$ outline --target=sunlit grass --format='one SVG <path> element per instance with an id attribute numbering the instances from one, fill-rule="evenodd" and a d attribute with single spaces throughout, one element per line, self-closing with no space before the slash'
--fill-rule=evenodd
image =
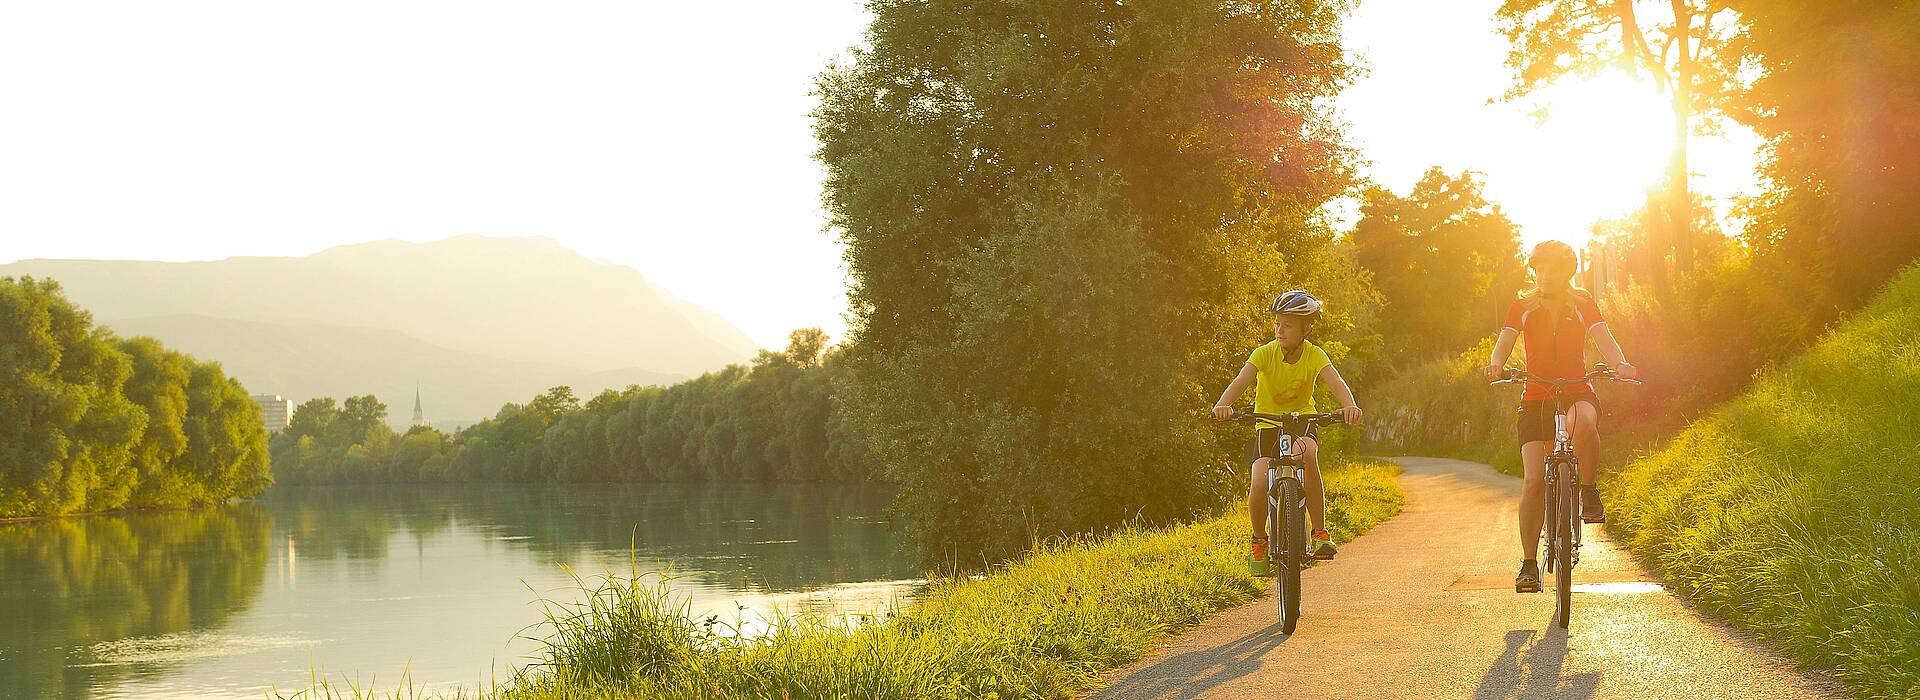
<path id="1" fill-rule="evenodd" d="M 1877 299 L 1793 362 L 1761 376 L 1743 396 L 1696 423 L 1661 450 L 1630 465 L 1609 487 L 1610 526 L 1635 551 L 1650 560 L 1683 594 L 1782 645 L 1813 666 L 1833 668 L 1865 698 L 1911 697 L 1920 684 L 1920 268 L 1901 276 Z"/>
<path id="2" fill-rule="evenodd" d="M 1022 559 L 981 575 L 940 578 L 909 608 L 878 616 L 872 623 L 851 626 L 806 614 L 783 618 L 764 635 L 734 635 L 726 620 L 694 617 L 688 597 L 674 590 L 671 577 L 640 573 L 580 579 L 580 602 L 548 604 L 543 657 L 511 684 L 480 695 L 503 698 L 1067 698 L 1091 686 L 1101 672 L 1142 658 L 1170 635 L 1199 624 L 1213 614 L 1258 598 L 1268 585 L 1245 573 L 1246 527 L 1244 511 L 1189 525 L 1152 529 L 1128 528 L 1104 537 L 1071 538 L 1043 545 Z M 1391 465 L 1366 462 L 1327 471 L 1331 531 L 1343 542 L 1399 512 L 1403 500 Z M 431 693 L 375 695 L 317 686 L 304 697 L 425 697 Z"/>

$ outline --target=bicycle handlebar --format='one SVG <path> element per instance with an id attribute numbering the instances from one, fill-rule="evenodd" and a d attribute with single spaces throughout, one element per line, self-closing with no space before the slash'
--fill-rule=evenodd
<path id="1" fill-rule="evenodd" d="M 1260 413 L 1252 411 L 1236 411 L 1231 420 L 1239 421 L 1254 420 L 1283 425 L 1291 424 L 1312 425 L 1336 425 L 1344 422 L 1344 418 L 1341 414 L 1329 413 L 1297 413 L 1275 414 Z"/>
<path id="2" fill-rule="evenodd" d="M 1632 385 L 1640 385 L 1644 383 L 1637 379 L 1630 379 L 1617 376 L 1617 370 L 1597 363 L 1595 368 L 1582 377 L 1569 379 L 1547 378 L 1516 368 L 1504 368 L 1500 374 L 1501 378 L 1490 382 L 1489 386 L 1528 382 L 1543 384 L 1558 387 L 1577 384 L 1584 384 L 1597 379 L 1605 380 Z"/>

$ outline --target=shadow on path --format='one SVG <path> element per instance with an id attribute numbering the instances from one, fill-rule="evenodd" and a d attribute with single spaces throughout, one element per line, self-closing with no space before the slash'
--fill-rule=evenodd
<path id="1" fill-rule="evenodd" d="M 1136 677 L 1153 679 L 1146 683 L 1130 685 L 1124 688 L 1104 688 L 1088 696 L 1088 700 L 1125 700 L 1146 699 L 1191 700 L 1206 691 L 1229 681 L 1250 675 L 1262 666 L 1261 658 L 1269 651 L 1283 645 L 1291 637 L 1281 634 L 1277 623 L 1245 635 L 1225 645 L 1191 651 L 1168 657 L 1146 668 Z"/>
<path id="2" fill-rule="evenodd" d="M 1587 700 L 1596 697 L 1601 674 L 1595 670 L 1562 677 L 1569 650 L 1567 631 L 1550 624 L 1546 630 L 1511 630 L 1504 635 L 1506 647 L 1498 661 L 1485 673 L 1473 696 L 1474 700 L 1509 700 L 1531 698 L 1565 698 Z"/>

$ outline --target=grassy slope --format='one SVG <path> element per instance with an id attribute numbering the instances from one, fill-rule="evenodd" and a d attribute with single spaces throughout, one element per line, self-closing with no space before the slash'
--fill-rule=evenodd
<path id="1" fill-rule="evenodd" d="M 1691 599 L 1733 619 L 1795 653 L 1807 664 L 1833 668 L 1865 697 L 1915 697 L 1920 690 L 1920 376 L 1920 267 L 1896 278 L 1873 304 L 1851 317 L 1801 357 L 1758 378 L 1747 393 L 1694 424 L 1659 451 L 1632 463 L 1608 486 L 1611 528 Z"/>
<path id="2" fill-rule="evenodd" d="M 659 582 L 617 581 L 594 597 L 592 607 L 556 616 L 549 670 L 504 694 L 514 698 L 632 697 L 740 698 L 1066 698 L 1090 686 L 1099 672 L 1143 658 L 1168 636 L 1258 596 L 1264 586 L 1244 572 L 1245 515 L 1239 512 L 1197 524 L 1157 530 L 1128 530 L 1106 538 L 1062 542 L 1042 549 L 983 578 L 940 583 L 901 617 L 851 630 L 797 621 L 773 637 L 738 641 L 712 636 L 700 622 L 686 618 L 667 587 Z M 1336 539 L 1347 540 L 1398 512 L 1403 500 L 1390 465 L 1368 463 L 1328 471 L 1331 516 Z"/>

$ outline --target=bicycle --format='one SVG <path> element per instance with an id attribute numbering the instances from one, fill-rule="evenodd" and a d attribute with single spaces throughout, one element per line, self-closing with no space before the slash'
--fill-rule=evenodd
<path id="1" fill-rule="evenodd" d="M 1553 444 L 1543 467 L 1547 493 L 1544 502 L 1543 534 L 1546 544 L 1545 570 L 1555 575 L 1556 595 L 1555 623 L 1564 630 L 1570 625 L 1572 569 L 1578 564 L 1583 522 L 1580 515 L 1580 495 L 1577 487 L 1578 460 L 1573 450 L 1568 424 L 1564 390 L 1566 386 L 1586 384 L 1594 380 L 1606 380 L 1638 386 L 1642 381 L 1617 377 L 1616 371 L 1602 363 L 1596 363 L 1593 370 L 1582 377 L 1573 379 L 1551 379 L 1513 368 L 1506 368 L 1490 386 L 1529 382 L 1551 386 L 1555 427 Z"/>
<path id="2" fill-rule="evenodd" d="M 1233 420 L 1253 420 L 1279 428 L 1277 455 L 1273 457 L 1268 469 L 1267 512 L 1268 558 L 1276 568 L 1276 599 L 1283 634 L 1293 634 L 1300 616 L 1301 572 L 1306 566 L 1308 539 L 1306 519 L 1305 464 L 1293 451 L 1293 440 L 1310 426 L 1339 424 L 1344 421 L 1339 414 L 1317 413 L 1270 414 L 1244 411 L 1234 413 Z M 1281 472 L 1284 467 L 1291 467 L 1291 471 Z"/>

